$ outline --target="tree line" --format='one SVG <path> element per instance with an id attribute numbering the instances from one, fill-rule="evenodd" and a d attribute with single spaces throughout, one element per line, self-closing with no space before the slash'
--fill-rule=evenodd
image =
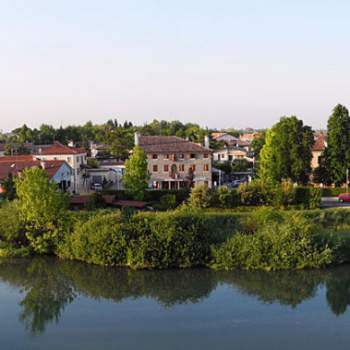
<path id="1" fill-rule="evenodd" d="M 312 171 L 311 167 L 312 153 L 312 148 L 315 142 L 314 133 L 311 127 L 303 124 L 303 121 L 294 116 L 288 117 L 283 117 L 271 128 L 266 133 L 266 137 L 258 158 L 258 175 L 262 180 L 275 182 L 289 179 L 297 183 L 306 184 L 311 180 L 316 183 L 322 183 L 327 185 L 334 184 L 338 186 L 346 182 L 346 178 L 347 170 L 350 166 L 350 118 L 348 109 L 345 106 L 338 104 L 334 109 L 328 120 L 327 129 L 327 140 L 325 149 L 319 158 L 319 166 Z"/>
<path id="2" fill-rule="evenodd" d="M 183 123 L 179 121 L 159 121 L 155 119 L 150 123 L 138 127 L 128 120 L 123 123 L 119 123 L 117 119 L 110 119 L 106 123 L 100 124 L 94 124 L 90 121 L 82 125 L 72 125 L 65 127 L 54 128 L 52 125 L 44 124 L 37 128 L 30 128 L 26 124 L 13 130 L 10 134 L 0 134 L 0 142 L 8 144 L 7 154 L 12 154 L 14 153 L 10 146 L 16 144 L 16 151 L 19 155 L 29 151 L 23 146 L 28 143 L 32 143 L 37 145 L 50 144 L 56 141 L 67 144 L 71 141 L 87 149 L 89 148 L 89 141 L 94 141 L 106 145 L 109 154 L 119 159 L 125 159 L 129 156 L 129 151 L 133 148 L 134 134 L 137 131 L 144 135 L 175 135 L 189 140 L 194 142 L 203 143 L 205 135 L 209 134 L 210 130 L 193 123 Z"/>

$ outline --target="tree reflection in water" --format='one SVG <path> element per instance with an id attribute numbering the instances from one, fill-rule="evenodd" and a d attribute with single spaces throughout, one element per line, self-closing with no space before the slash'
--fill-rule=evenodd
<path id="1" fill-rule="evenodd" d="M 178 304 L 197 303 L 208 297 L 213 290 L 220 284 L 229 285 L 243 293 L 258 299 L 266 303 L 277 303 L 294 307 L 306 300 L 314 297 L 320 285 L 326 285 L 326 296 L 328 304 L 335 315 L 345 313 L 350 302 L 350 266 L 345 266 L 334 269 L 310 271 L 262 272 L 234 271 L 217 272 L 207 269 L 199 269 L 156 271 L 134 271 L 126 269 L 99 267 L 71 261 L 60 261 L 54 258 L 37 258 L 33 259 L 23 259 L 1 260 L 0 265 L 0 279 L 5 282 L 22 290 L 24 297 L 20 303 L 21 311 L 19 318 L 31 333 L 36 334 L 43 332 L 46 325 L 52 322 L 58 322 L 66 306 L 74 301 L 79 294 L 90 298 L 110 300 L 117 303 L 122 301 L 126 298 L 152 298 L 165 307 L 169 308 Z"/>

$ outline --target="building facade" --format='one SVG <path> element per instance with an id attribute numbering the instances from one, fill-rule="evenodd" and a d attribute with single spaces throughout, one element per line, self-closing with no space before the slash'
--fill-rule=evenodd
<path id="1" fill-rule="evenodd" d="M 56 183 L 61 190 L 67 192 L 72 192 L 72 185 L 71 181 L 73 173 L 73 169 L 63 160 L 50 160 L 44 161 L 36 158 L 33 156 L 29 155 L 27 156 L 7 156 L 0 158 L 0 192 L 1 190 L 1 184 L 9 175 L 16 176 L 20 174 L 24 169 L 32 168 L 34 167 L 43 169 L 47 174 L 49 178 L 52 182 Z"/>
<path id="2" fill-rule="evenodd" d="M 78 193 L 87 192 L 89 189 L 89 185 L 86 174 L 87 158 L 87 153 L 84 149 L 66 146 L 58 142 L 53 143 L 55 144 L 49 145 L 37 146 L 35 153 L 35 157 L 41 160 L 58 160 L 65 161 L 73 170 L 71 182 L 72 184 L 72 193 Z"/>
<path id="3" fill-rule="evenodd" d="M 191 142 L 175 136 L 140 136 L 137 132 L 135 135 L 135 144 L 141 146 L 145 152 L 147 157 L 148 169 L 150 176 L 149 187 L 156 189 L 176 189 L 187 188 L 202 184 L 212 187 L 212 153 L 209 147 L 209 139 L 207 136 L 204 146 Z"/>

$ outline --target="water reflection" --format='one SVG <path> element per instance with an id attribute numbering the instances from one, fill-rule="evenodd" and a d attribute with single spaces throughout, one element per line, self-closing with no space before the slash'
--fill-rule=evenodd
<path id="1" fill-rule="evenodd" d="M 231 272 L 217 272 L 205 269 L 191 270 L 149 271 L 135 271 L 100 267 L 69 261 L 60 261 L 56 259 L 38 258 L 34 259 L 4 260 L 0 261 L 0 279 L 5 282 L 21 290 L 23 295 L 20 305 L 21 310 L 19 318 L 31 333 L 36 334 L 43 332 L 46 325 L 52 322 L 58 322 L 66 306 L 74 301 L 79 294 L 95 299 L 110 300 L 114 302 L 120 302 L 127 298 L 151 298 L 163 306 L 169 308 L 177 304 L 196 303 L 209 297 L 210 293 L 220 284 L 225 284 L 265 303 L 274 303 L 294 307 L 315 296 L 319 286 L 324 285 L 326 289 L 326 299 L 331 310 L 336 316 L 345 313 L 350 303 L 350 266 L 345 266 L 332 270 L 314 271 L 277 272 L 276 273 L 235 271 Z"/>

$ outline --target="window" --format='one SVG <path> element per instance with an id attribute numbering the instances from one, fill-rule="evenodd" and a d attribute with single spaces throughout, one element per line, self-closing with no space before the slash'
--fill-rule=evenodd
<path id="1" fill-rule="evenodd" d="M 169 165 L 164 165 L 164 172 L 168 172 L 169 170 Z"/>
<path id="2" fill-rule="evenodd" d="M 168 154 L 166 154 L 165 158 L 168 159 L 170 158 L 170 155 Z"/>
<path id="3" fill-rule="evenodd" d="M 157 154 L 153 154 L 152 157 L 152 159 L 158 159 L 158 155 Z"/>
<path id="4" fill-rule="evenodd" d="M 196 157 L 196 155 L 194 154 L 190 154 L 190 158 L 193 159 L 197 158 Z"/>
<path id="5" fill-rule="evenodd" d="M 180 172 L 184 172 L 185 168 L 184 164 L 180 164 L 179 166 L 179 170 Z"/>
<path id="6" fill-rule="evenodd" d="M 180 159 L 184 159 L 185 158 L 184 154 L 180 154 L 179 157 Z"/>
<path id="7" fill-rule="evenodd" d="M 191 165 L 190 170 L 191 168 L 192 172 L 195 172 L 196 170 L 196 165 L 192 164 L 194 165 Z"/>
<path id="8" fill-rule="evenodd" d="M 158 165 L 153 165 L 153 172 L 158 172 Z"/>
<path id="9" fill-rule="evenodd" d="M 209 156 L 206 152 L 204 155 L 204 158 L 208 158 Z"/>
<path id="10" fill-rule="evenodd" d="M 67 157 L 67 162 L 70 163 L 71 163 L 71 157 Z"/>
<path id="11" fill-rule="evenodd" d="M 204 164 L 203 169 L 205 171 L 209 171 L 209 164 Z"/>

